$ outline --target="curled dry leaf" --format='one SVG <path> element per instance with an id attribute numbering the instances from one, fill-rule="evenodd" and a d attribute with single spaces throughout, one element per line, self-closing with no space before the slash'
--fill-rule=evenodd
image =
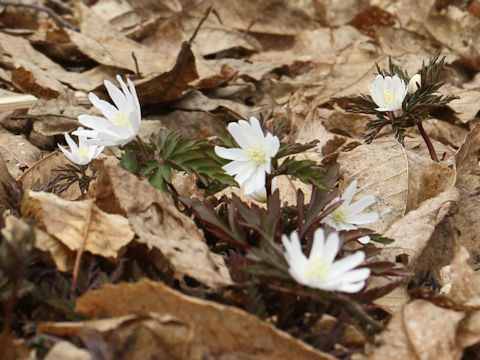
<path id="1" fill-rule="evenodd" d="M 478 159 L 478 152 L 480 148 L 480 126 L 478 123 L 473 130 L 467 136 L 465 141 L 456 154 L 457 177 L 455 185 L 460 191 L 460 197 L 457 205 L 458 211 L 450 217 L 450 221 L 444 231 L 450 234 L 454 233 L 461 234 L 457 246 L 464 245 L 471 254 L 470 262 L 476 266 L 480 261 L 480 253 L 478 245 L 480 242 L 480 233 L 478 230 L 478 223 L 480 216 L 480 202 L 478 196 L 470 196 L 471 192 L 480 186 L 480 177 L 471 173 L 479 170 Z"/>
<path id="2" fill-rule="evenodd" d="M 385 245 L 378 259 L 384 261 L 390 261 L 395 262 L 397 257 L 404 254 L 408 256 L 408 260 L 405 265 L 412 267 L 418 266 L 417 261 L 427 261 L 428 259 L 418 258 L 427 244 L 435 229 L 436 225 L 440 223 L 446 215 L 450 207 L 459 197 L 459 191 L 455 188 L 450 188 L 439 195 L 423 202 L 419 205 L 417 209 L 411 211 L 401 218 L 392 223 L 383 234 L 386 237 L 396 239 L 393 243 Z"/>
<path id="3" fill-rule="evenodd" d="M 3 129 L 0 129 L 0 151 L 2 154 L 9 172 L 13 177 L 17 177 L 23 173 L 24 169 L 33 165 L 41 156 L 41 151 L 30 143 L 23 135 L 15 135 Z"/>
<path id="4" fill-rule="evenodd" d="M 480 274 L 473 269 L 468 263 L 470 255 L 465 247 L 461 246 L 457 251 L 453 259 L 448 272 L 449 283 L 443 286 L 442 290 L 447 287 L 449 289 L 443 295 L 451 302 L 453 306 L 461 310 L 480 310 Z"/>
<path id="5" fill-rule="evenodd" d="M 117 257 L 119 250 L 133 239 L 134 233 L 130 227 L 128 220 L 119 214 L 108 214 L 98 208 L 93 199 L 78 201 L 69 201 L 49 193 L 28 191 L 22 202 L 22 215 L 36 219 L 40 227 L 60 241 L 71 250 L 79 250 L 84 242 L 86 251 L 105 257 Z"/>
<path id="6" fill-rule="evenodd" d="M 168 287 L 162 283 L 157 283 L 146 279 L 133 284 L 105 285 L 100 290 L 90 291 L 77 300 L 77 311 L 96 318 L 100 316 L 116 317 L 134 314 L 139 315 L 152 312 L 171 317 L 170 326 L 174 325 L 172 318 L 176 320 L 177 327 L 183 327 L 187 330 L 181 345 L 192 353 L 194 348 L 199 346 L 205 349 L 215 358 L 219 356 L 226 359 L 235 356 L 250 360 L 313 359 L 334 360 L 332 356 L 321 352 L 281 331 L 254 316 L 239 309 L 209 301 L 199 299 L 184 295 Z M 168 346 L 169 333 L 161 322 L 154 333 L 166 341 Z M 199 355 L 191 357 L 185 359 L 202 359 Z"/>
<path id="7" fill-rule="evenodd" d="M 462 89 L 452 85 L 447 84 L 440 88 L 440 92 L 445 95 L 455 95 L 460 98 L 452 101 L 448 104 L 448 107 L 455 111 L 455 117 L 459 119 L 461 123 L 467 123 L 473 120 L 480 109 L 480 91 L 472 89 Z"/>
<path id="8" fill-rule="evenodd" d="M 187 275 L 209 286 L 214 287 L 231 284 L 229 272 L 221 256 L 210 252 L 202 233 L 195 224 L 193 220 L 180 212 L 175 206 L 171 197 L 160 191 L 155 189 L 147 181 L 140 181 L 137 177 L 106 161 L 95 160 L 92 164 L 94 169 L 98 170 L 101 174 L 96 187 L 97 203 L 99 207 L 111 213 L 119 213 L 127 216 L 132 228 L 139 237 L 138 242 L 146 244 L 150 248 L 157 248 L 171 264 L 175 270 L 177 277 Z"/>
<path id="9" fill-rule="evenodd" d="M 77 347 L 71 343 L 66 341 L 62 341 L 55 344 L 50 350 L 45 357 L 44 360 L 60 360 L 64 359 L 81 360 L 92 360 L 93 358 L 91 354 L 85 349 L 81 349 Z"/>
<path id="10" fill-rule="evenodd" d="M 394 139 L 385 138 L 376 140 L 372 144 L 359 146 L 349 152 L 339 154 L 338 160 L 341 165 L 340 172 L 344 179 L 344 184 L 348 185 L 355 179 L 360 179 L 359 188 L 356 197 L 360 198 L 373 193 L 376 197 L 376 202 L 371 208 L 379 214 L 380 220 L 368 226 L 381 234 L 395 221 L 403 216 L 409 211 L 415 209 L 420 202 L 436 196 L 447 189 L 451 188 L 455 179 L 455 172 L 444 164 L 433 162 L 428 158 L 420 156 L 406 149 Z"/>
<path id="11" fill-rule="evenodd" d="M 468 12 L 464 11 L 450 4 L 447 8 L 440 11 L 431 11 L 429 16 L 423 24 L 432 37 L 454 52 L 462 56 L 464 61 L 466 61 L 472 66 L 478 70 L 479 66 L 480 46 L 476 40 L 480 35 L 480 20 Z"/>
<path id="12" fill-rule="evenodd" d="M 75 252 L 71 250 L 59 240 L 48 234 L 36 226 L 34 227 L 35 241 L 35 248 L 50 254 L 58 270 L 65 272 L 73 269 L 75 258 Z M 12 235 L 16 232 L 25 233 L 31 225 L 26 224 L 25 222 L 11 215 L 5 218 L 5 226 L 1 231 L 5 239 L 10 240 L 12 239 Z"/>
<path id="13" fill-rule="evenodd" d="M 41 98 L 50 99 L 58 98 L 60 95 L 65 93 L 66 87 L 56 80 L 47 76 L 43 72 L 32 70 L 22 66 L 12 71 L 12 84 L 23 92 L 34 95 Z"/>
<path id="14" fill-rule="evenodd" d="M 464 313 L 439 307 L 425 300 L 414 300 L 404 306 L 402 310 L 393 316 L 386 330 L 381 333 L 377 340 L 378 347 L 368 346 L 367 354 L 371 360 L 398 359 L 452 360 L 461 358 L 463 348 L 456 342 L 456 334 L 459 323 L 464 317 Z"/>

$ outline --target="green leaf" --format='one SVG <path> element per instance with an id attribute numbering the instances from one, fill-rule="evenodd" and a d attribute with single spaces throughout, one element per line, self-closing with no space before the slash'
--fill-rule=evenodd
<path id="1" fill-rule="evenodd" d="M 138 167 L 138 165 L 135 153 L 134 154 L 133 150 L 127 149 L 123 155 L 121 160 L 118 165 L 120 167 L 132 173 L 137 173 Z"/>

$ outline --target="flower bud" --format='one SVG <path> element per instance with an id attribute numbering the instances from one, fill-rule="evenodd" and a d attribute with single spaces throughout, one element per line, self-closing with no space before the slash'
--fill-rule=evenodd
<path id="1" fill-rule="evenodd" d="M 420 74 L 414 74 L 416 75 L 412 76 L 409 82 L 408 86 L 408 90 L 409 94 L 412 94 L 416 92 L 421 85 L 421 78 Z"/>

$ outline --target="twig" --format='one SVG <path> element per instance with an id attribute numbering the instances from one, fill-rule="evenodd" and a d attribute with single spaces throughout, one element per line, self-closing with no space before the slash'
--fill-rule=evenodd
<path id="1" fill-rule="evenodd" d="M 425 131 L 422 124 L 422 119 L 417 119 L 416 122 L 418 128 L 420 133 L 426 144 L 430 154 L 432 160 L 436 162 L 439 162 L 438 158 L 432 143 Z"/>
<path id="2" fill-rule="evenodd" d="M 200 28 L 204 22 L 205 22 L 209 15 L 212 9 L 212 7 L 208 7 L 200 21 L 194 31 L 192 35 L 188 41 L 189 44 L 191 44 L 197 35 Z"/>
<path id="3" fill-rule="evenodd" d="M 95 203 L 91 202 L 88 209 L 87 216 L 82 235 L 82 242 L 80 248 L 78 249 L 75 261 L 73 273 L 72 286 L 72 290 L 75 290 L 78 277 L 78 273 L 83 253 L 84 253 L 86 244 L 86 241 L 90 227 L 93 209 L 94 204 Z"/>
<path id="4" fill-rule="evenodd" d="M 4 1 L 0 1 L 0 6 L 5 6 L 22 7 L 36 10 L 46 12 L 49 16 L 53 18 L 61 24 L 66 28 L 76 31 L 80 30 L 74 25 L 70 23 L 64 19 L 57 13 L 52 9 L 41 5 L 32 4 L 28 4 L 17 2 Z"/>
<path id="5" fill-rule="evenodd" d="M 69 12 L 69 13 L 73 13 L 74 12 L 74 8 L 60 0 L 48 0 L 48 2 L 50 2 L 54 4 L 63 10 Z"/>

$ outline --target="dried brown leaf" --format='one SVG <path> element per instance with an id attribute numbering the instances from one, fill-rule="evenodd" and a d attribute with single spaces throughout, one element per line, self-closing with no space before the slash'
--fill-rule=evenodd
<path id="1" fill-rule="evenodd" d="M 69 201 L 49 193 L 28 191 L 22 202 L 22 215 L 36 219 L 40 227 L 60 241 L 71 250 L 79 250 L 85 241 L 85 250 L 97 255 L 116 258 L 120 249 L 129 243 L 134 238 L 134 233 L 130 227 L 127 219 L 120 215 L 105 213 L 94 204 L 93 200 Z"/>
<path id="2" fill-rule="evenodd" d="M 0 129 L 0 151 L 2 154 L 9 172 L 13 177 L 17 177 L 23 173 L 24 169 L 33 165 L 41 156 L 41 151 L 30 143 L 23 135 L 15 135 L 3 129 Z"/>
<path id="3" fill-rule="evenodd" d="M 395 221 L 401 218 L 409 211 L 413 210 L 423 201 L 433 197 L 452 187 L 455 180 L 455 172 L 442 163 L 436 163 L 425 157 L 415 154 L 412 150 L 407 150 L 395 140 L 390 138 L 384 138 L 376 140 L 368 145 L 361 145 L 348 152 L 341 153 L 338 158 L 340 165 L 340 172 L 344 179 L 344 187 L 348 186 L 353 179 L 359 179 L 359 188 L 356 199 L 371 194 L 376 196 L 376 202 L 371 208 L 379 214 L 380 220 L 373 224 L 369 224 L 370 228 L 382 233 Z"/>
<path id="4" fill-rule="evenodd" d="M 42 72 L 20 66 L 20 67 L 12 71 L 12 84 L 22 92 L 31 94 L 41 98 L 50 99 L 57 98 L 66 91 L 66 87 L 56 80 L 47 76 Z"/>
<path id="5" fill-rule="evenodd" d="M 456 342 L 456 334 L 459 323 L 464 317 L 464 313 L 439 307 L 425 300 L 414 300 L 403 307 L 401 311 L 394 315 L 385 331 L 380 334 L 377 342 L 378 346 L 369 348 L 367 354 L 371 360 L 398 359 L 446 360 L 461 359 L 462 349 Z"/>
<path id="6" fill-rule="evenodd" d="M 73 267 L 75 259 L 75 253 L 71 250 L 59 240 L 51 236 L 36 226 L 34 227 L 35 241 L 35 248 L 50 254 L 58 269 L 63 272 L 70 271 Z M 5 218 L 5 226 L 2 230 L 2 234 L 5 239 L 11 240 L 12 234 L 15 232 L 25 233 L 31 225 L 26 224 L 25 222 L 11 215 Z"/>
<path id="7" fill-rule="evenodd" d="M 403 217 L 397 220 L 392 224 L 388 228 L 382 235 L 396 240 L 395 242 L 385 245 L 378 260 L 395 262 L 396 258 L 405 254 L 408 256 L 408 260 L 404 260 L 410 267 L 414 267 L 418 261 L 423 261 L 419 256 L 427 244 L 435 229 L 436 225 L 440 223 L 446 215 L 450 207 L 459 197 L 459 191 L 455 188 L 450 188 L 437 196 L 424 201 L 416 209 L 409 212 Z"/>
<path id="8" fill-rule="evenodd" d="M 191 337 L 184 337 L 184 346 L 190 347 L 194 344 L 207 348 L 213 356 L 224 356 L 237 354 L 251 360 L 286 359 L 334 359 L 329 355 L 318 351 L 252 315 L 238 309 L 213 302 L 190 297 L 172 289 L 161 283 L 156 283 L 149 280 L 143 280 L 134 284 L 106 285 L 99 290 L 86 293 L 77 301 L 77 310 L 89 316 L 97 317 L 101 315 L 115 317 L 132 314 L 144 314 L 150 312 L 154 312 L 172 317 L 181 325 L 191 330 Z M 222 341 L 219 341 L 218 334 L 221 334 Z M 168 336 L 168 332 L 164 332 L 164 336 Z"/>
<path id="9" fill-rule="evenodd" d="M 195 224 L 192 219 L 181 213 L 175 206 L 171 197 L 160 191 L 155 189 L 147 181 L 140 181 L 137 177 L 106 161 L 95 160 L 93 164 L 94 169 L 98 170 L 101 174 L 96 187 L 97 203 L 100 208 L 111 213 L 121 213 L 128 217 L 131 227 L 139 237 L 138 242 L 146 244 L 150 248 L 157 248 L 174 267 L 177 277 L 187 275 L 209 286 L 214 287 L 231 284 L 229 272 L 221 256 L 210 252 L 206 244 L 202 233 Z"/>

